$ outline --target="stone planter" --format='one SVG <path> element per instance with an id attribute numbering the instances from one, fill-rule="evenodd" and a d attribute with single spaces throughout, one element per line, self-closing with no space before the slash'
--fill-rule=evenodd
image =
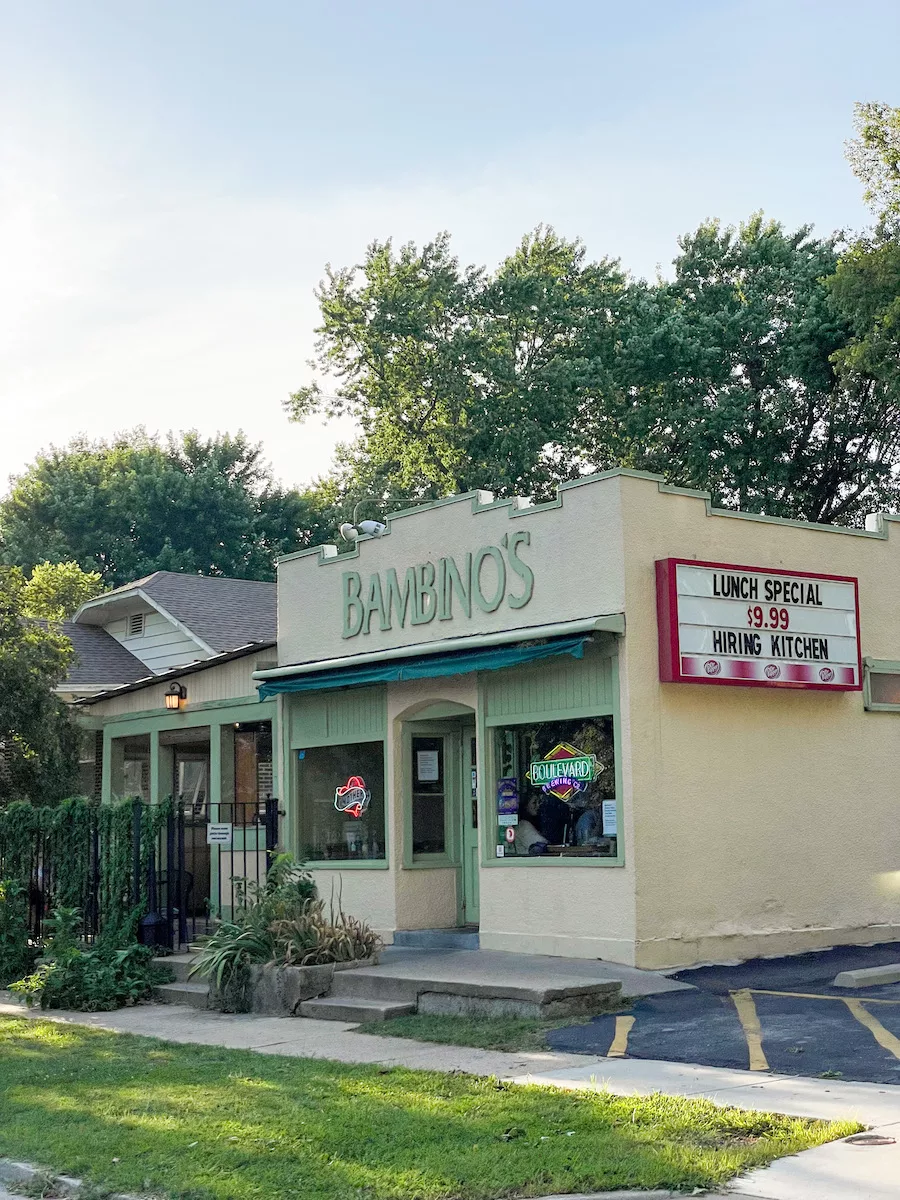
<path id="1" fill-rule="evenodd" d="M 330 991 L 335 971 L 340 971 L 373 965 L 378 960 L 374 957 L 357 961 L 301 967 L 285 966 L 274 964 L 257 965 L 250 968 L 250 980 L 247 996 L 249 1003 L 246 1010 L 258 1014 L 278 1016 L 290 1016 L 299 1015 L 299 1007 L 302 1002 L 327 995 Z"/>

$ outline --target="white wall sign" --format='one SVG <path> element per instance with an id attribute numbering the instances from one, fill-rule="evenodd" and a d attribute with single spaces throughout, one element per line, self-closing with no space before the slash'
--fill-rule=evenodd
<path id="1" fill-rule="evenodd" d="M 207 823 L 207 844 L 212 845 L 231 845 L 233 840 L 233 827 L 232 823 L 220 823 Z"/>
<path id="2" fill-rule="evenodd" d="M 857 579 L 669 558 L 656 563 L 659 632 L 660 676 L 662 681 L 835 690 L 857 690 L 863 686 L 858 623 L 858 592 Z"/>

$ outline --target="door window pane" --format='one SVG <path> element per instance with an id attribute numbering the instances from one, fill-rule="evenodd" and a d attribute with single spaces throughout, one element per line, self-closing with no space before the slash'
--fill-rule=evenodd
<path id="1" fill-rule="evenodd" d="M 426 737 L 414 736 L 412 740 L 412 837 L 414 854 L 431 854 L 446 853 L 445 821 L 446 797 L 444 741 L 443 737 Z"/>
<path id="2" fill-rule="evenodd" d="M 302 855 L 306 861 L 353 860 L 380 860 L 385 857 L 384 744 L 379 741 L 327 747 L 317 747 L 296 751 Z"/>

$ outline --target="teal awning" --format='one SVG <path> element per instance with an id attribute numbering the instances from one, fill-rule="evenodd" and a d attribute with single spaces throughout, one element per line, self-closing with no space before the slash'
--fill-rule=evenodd
<path id="1" fill-rule="evenodd" d="M 520 665 L 562 654 L 581 659 L 588 634 L 553 639 L 540 644 L 499 646 L 440 654 L 425 655 L 387 662 L 337 668 L 275 679 L 264 683 L 259 690 L 259 698 L 263 700 L 280 693 L 288 693 L 463 674 L 475 671 L 493 670 Z"/>

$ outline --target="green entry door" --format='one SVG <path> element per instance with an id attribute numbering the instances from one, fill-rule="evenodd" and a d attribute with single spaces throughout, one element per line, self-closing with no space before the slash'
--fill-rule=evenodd
<path id="1" fill-rule="evenodd" d="M 462 792 L 460 844 L 461 850 L 460 907 L 461 924 L 479 924 L 479 876 L 480 860 L 478 820 L 476 736 L 474 727 L 465 727 L 462 732 Z"/>
<path id="2" fill-rule="evenodd" d="M 414 725 L 411 740 L 411 848 L 413 861 L 422 866 L 444 867 L 454 864 L 457 872 L 456 894 L 457 922 L 461 925 L 475 925 L 479 919 L 479 848 L 478 843 L 477 780 L 475 773 L 475 730 L 473 725 L 454 722 L 419 722 Z"/>

